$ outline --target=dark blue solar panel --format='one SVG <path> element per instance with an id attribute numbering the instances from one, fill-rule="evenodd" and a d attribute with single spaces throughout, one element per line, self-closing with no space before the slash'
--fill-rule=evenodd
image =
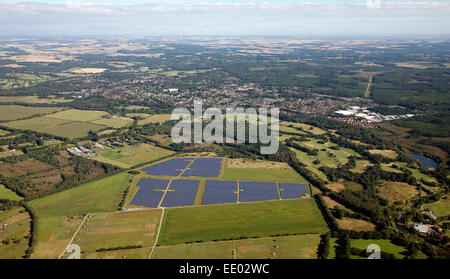
<path id="1" fill-rule="evenodd" d="M 130 203 L 130 205 L 138 205 L 150 207 L 157 207 L 163 195 L 163 191 L 167 187 L 169 180 L 157 179 L 152 179 L 144 178 L 139 181 L 137 185 L 140 187 L 133 199 Z"/>
<path id="2" fill-rule="evenodd" d="M 278 192 L 276 185 L 276 183 L 272 182 L 253 182 L 241 181 L 240 184 L 239 200 L 242 202 L 251 201 L 270 200 L 275 199 L 279 199 Z"/>
<path id="3" fill-rule="evenodd" d="M 227 181 L 207 180 L 206 185 L 203 197 L 202 204 L 216 204 L 229 203 L 233 203 L 237 201 L 237 181 Z"/>
<path id="4" fill-rule="evenodd" d="M 187 167 L 192 160 L 192 158 L 175 158 L 160 163 L 143 168 L 142 170 L 151 175 L 160 175 L 173 176 L 177 176 L 181 173 L 183 169 Z"/>
<path id="5" fill-rule="evenodd" d="M 173 180 L 173 181 L 163 201 L 162 206 L 167 207 L 182 206 L 189 205 L 193 205 L 197 192 L 199 184 L 199 180 Z"/>
<path id="6" fill-rule="evenodd" d="M 218 177 L 220 174 L 220 172 L 222 160 L 221 158 L 197 158 L 191 166 L 184 172 L 182 176 L 187 176 L 208 177 Z"/>
<path id="7" fill-rule="evenodd" d="M 279 183 L 280 192 L 283 199 L 298 198 L 300 197 L 307 192 L 306 186 L 304 184 L 290 183 Z"/>

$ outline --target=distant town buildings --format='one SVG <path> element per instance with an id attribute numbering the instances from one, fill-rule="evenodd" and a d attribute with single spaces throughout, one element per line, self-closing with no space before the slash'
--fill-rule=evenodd
<path id="1" fill-rule="evenodd" d="M 370 111 L 368 108 L 362 108 L 358 106 L 350 106 L 345 109 L 335 111 L 334 113 L 339 115 L 346 116 L 356 116 L 356 117 L 364 119 L 369 122 L 380 122 L 393 120 L 400 119 L 409 118 L 415 116 L 414 114 L 394 115 L 383 115 L 383 114 Z"/>

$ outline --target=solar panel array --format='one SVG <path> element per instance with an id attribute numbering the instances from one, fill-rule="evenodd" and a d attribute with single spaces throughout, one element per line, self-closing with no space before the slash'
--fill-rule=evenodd
<path id="1" fill-rule="evenodd" d="M 220 175 L 220 171 L 222 160 L 221 158 L 197 158 L 189 168 L 184 172 L 182 176 L 187 176 L 208 177 L 217 177 Z"/>
<path id="2" fill-rule="evenodd" d="M 240 181 L 238 191 L 237 181 L 207 180 L 203 195 L 202 204 L 213 204 L 234 203 L 238 201 L 238 192 L 239 190 L 239 202 L 259 201 L 281 199 L 289 199 L 301 197 L 307 193 L 307 189 L 304 184 L 294 183 L 279 183 L 277 188 L 276 182 Z M 161 205 L 165 207 L 184 206 L 193 205 L 198 191 L 199 184 L 199 180 L 175 179 L 172 182 L 165 196 L 163 195 L 170 180 L 164 179 L 156 179 L 142 178 L 137 185 L 140 187 L 130 205 L 138 205 L 150 207 L 157 207 L 163 198 Z M 182 177 L 219 177 L 222 162 L 222 158 L 197 158 L 192 163 L 193 158 L 175 158 L 141 169 L 148 174 L 153 175 L 178 176 L 184 171 Z"/>
<path id="3" fill-rule="evenodd" d="M 142 170 L 148 174 L 153 175 L 176 176 L 180 175 L 183 170 L 190 164 L 193 159 L 194 158 L 175 158 L 160 163 L 143 168 Z"/>
<path id="4" fill-rule="evenodd" d="M 167 193 L 162 203 L 162 207 L 169 207 L 180 206 L 193 205 L 196 197 L 199 184 L 199 180 L 173 180 Z"/>
<path id="5" fill-rule="evenodd" d="M 216 204 L 229 203 L 233 203 L 237 201 L 237 181 L 229 181 L 207 180 L 206 185 L 203 197 L 202 204 Z"/>
<path id="6" fill-rule="evenodd" d="M 144 178 L 139 181 L 137 185 L 140 187 L 133 199 L 130 203 L 130 205 L 137 205 L 141 206 L 154 207 L 154 208 L 158 207 L 160 201 L 169 182 L 169 180 L 161 179 L 152 179 Z"/>
<path id="7" fill-rule="evenodd" d="M 307 193 L 306 187 L 307 186 L 303 184 L 291 183 L 279 183 L 280 193 L 282 198 L 285 199 L 298 198 Z"/>
<path id="8" fill-rule="evenodd" d="M 276 185 L 276 183 L 272 182 L 261 182 L 245 181 L 241 181 L 240 184 L 239 200 L 242 202 L 253 201 L 268 200 L 279 199 L 278 192 Z"/>

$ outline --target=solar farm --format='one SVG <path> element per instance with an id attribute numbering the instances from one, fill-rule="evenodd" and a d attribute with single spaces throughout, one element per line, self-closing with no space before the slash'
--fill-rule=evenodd
<path id="1" fill-rule="evenodd" d="M 136 185 L 138 188 L 128 206 L 141 206 L 153 208 L 166 207 L 176 207 L 196 205 L 206 205 L 247 202 L 289 199 L 305 197 L 309 196 L 308 188 L 305 184 L 297 183 L 292 183 L 257 181 L 223 180 L 221 177 L 221 171 L 224 159 L 220 158 L 173 158 L 141 169 L 145 174 L 146 177 L 141 177 Z"/>

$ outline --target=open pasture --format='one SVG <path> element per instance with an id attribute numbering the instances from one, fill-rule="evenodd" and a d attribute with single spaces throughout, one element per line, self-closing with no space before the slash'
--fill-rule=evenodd
<path id="1" fill-rule="evenodd" d="M 417 196 L 419 192 L 416 188 L 416 186 L 410 185 L 406 183 L 401 182 L 383 181 L 383 184 L 377 188 L 379 192 L 380 197 L 385 199 L 391 204 L 396 202 L 400 202 L 404 203 L 409 200 Z"/>
<path id="2" fill-rule="evenodd" d="M 204 192 L 202 204 L 213 204 L 234 203 L 237 201 L 237 181 L 227 181 L 211 180 L 207 180 L 205 190 Z"/>
<path id="3" fill-rule="evenodd" d="M 254 201 L 271 200 L 279 199 L 278 189 L 277 188 L 276 183 L 266 182 L 257 182 L 241 181 L 239 188 L 239 201 L 242 202 Z"/>
<path id="4" fill-rule="evenodd" d="M 175 152 L 166 149 L 149 144 L 145 143 L 131 145 L 125 144 L 121 147 L 108 148 L 110 147 L 104 149 L 94 148 L 93 149 L 99 156 L 94 157 L 96 160 L 115 165 L 125 168 L 129 168 L 133 166 L 154 160 L 174 153 Z"/>
<path id="5" fill-rule="evenodd" d="M 91 123 L 102 125 L 109 127 L 116 128 L 128 127 L 129 126 L 133 123 L 133 119 L 125 117 L 115 117 L 113 118 L 103 118 L 96 120 L 92 121 Z"/>
<path id="6" fill-rule="evenodd" d="M 82 252 L 90 253 L 95 252 L 100 249 L 108 249 L 120 247 L 131 246 L 137 247 L 138 246 L 147 247 L 152 246 L 155 240 L 155 234 L 161 214 L 161 210 L 147 210 L 143 211 L 118 212 L 104 213 L 96 213 L 91 215 L 85 222 L 76 236 L 73 243 L 79 245 Z"/>
<path id="7" fill-rule="evenodd" d="M 295 171 L 291 168 L 287 169 L 266 169 L 244 168 L 226 168 L 225 173 L 223 178 L 227 180 L 254 181 L 256 177 L 259 181 L 274 182 L 292 182 L 307 183 L 305 179 Z"/>
<path id="8" fill-rule="evenodd" d="M 269 258 L 278 259 L 315 259 L 317 256 L 317 248 L 320 241 L 320 234 L 306 234 L 302 235 L 275 237 L 270 237 L 255 239 L 248 239 L 225 241 L 212 242 L 162 246 L 158 246 L 153 257 L 155 259 L 250 259 L 265 259 Z"/>
<path id="9" fill-rule="evenodd" d="M 248 203 L 216 205 L 210 206 L 175 208 L 170 208 L 166 210 L 166 214 L 164 219 L 159 240 L 159 245 L 180 244 L 188 242 L 221 240 L 233 238 L 249 237 L 265 237 L 280 234 L 299 234 L 322 233 L 328 231 L 327 226 L 313 199 L 296 199 L 294 200 L 284 200 Z"/>
<path id="10" fill-rule="evenodd" d="M 87 253 L 83 253 L 81 256 L 82 259 L 146 259 L 150 253 L 151 249 L 150 247 L 146 247 L 144 248 L 128 249 L 114 250 L 110 251 L 106 251 Z"/>
<path id="11" fill-rule="evenodd" d="M 155 259 L 232 259 L 233 251 L 233 241 L 222 241 L 220 242 L 214 242 L 202 243 L 160 246 L 156 247 L 155 252 L 152 258 Z"/>
<path id="12" fill-rule="evenodd" d="M 100 119 L 104 116 L 108 115 L 108 113 L 103 111 L 92 111 L 86 110 L 70 109 L 64 111 L 49 115 L 46 117 L 65 120 L 76 121 L 87 122 Z"/>
<path id="13" fill-rule="evenodd" d="M 306 235 L 301 235 L 278 237 L 274 237 L 257 239 L 239 240 L 235 241 L 236 257 L 238 259 L 265 259 L 269 258 L 274 259 L 317 259 L 317 250 L 320 240 L 320 234 L 304 234 Z"/>
<path id="14" fill-rule="evenodd" d="M 94 181 L 54 194 L 30 201 L 29 204 L 36 212 L 39 217 L 60 216 L 65 216 L 106 211 L 112 211 L 116 210 L 120 201 L 124 191 L 130 182 L 131 174 L 123 172 Z"/>
<path id="15" fill-rule="evenodd" d="M 0 230 L 0 259 L 18 259 L 22 258 L 25 254 L 25 250 L 28 249 L 28 239 L 26 238 L 30 233 L 30 218 L 28 214 L 23 208 L 19 207 L 6 211 L 0 211 L 0 227 L 3 227 L 3 224 L 7 224 L 6 230 Z"/>
<path id="16" fill-rule="evenodd" d="M 446 196 L 446 197 L 442 199 L 437 202 L 423 205 L 423 208 L 427 210 L 430 210 L 438 217 L 449 215 L 450 215 L 450 202 L 449 195 Z"/>
<path id="17" fill-rule="evenodd" d="M 21 103 L 42 104 L 55 104 L 59 103 L 72 102 L 72 100 L 70 99 L 54 98 L 40 98 L 37 96 L 0 96 L 0 103 Z"/>
<path id="18" fill-rule="evenodd" d="M 23 198 L 19 196 L 14 192 L 11 190 L 6 188 L 4 185 L 0 184 L 0 199 L 3 199 L 14 200 L 14 201 L 23 199 Z"/>
<path id="19" fill-rule="evenodd" d="M 159 179 L 149 179 L 143 178 L 138 182 L 137 186 L 139 186 L 138 192 L 135 195 L 129 205 L 134 205 L 150 207 L 156 208 L 158 205 L 169 182 L 169 180 Z"/>
<path id="20" fill-rule="evenodd" d="M 86 122 L 73 121 L 66 119 L 62 119 L 54 118 L 52 114 L 52 116 L 46 116 L 33 118 L 5 123 L 4 125 L 10 128 L 24 130 L 30 130 L 62 137 L 75 138 L 82 137 L 87 135 L 89 131 L 97 131 L 105 128 L 105 126 Z"/>
<path id="21" fill-rule="evenodd" d="M 196 197 L 199 185 L 199 180 L 173 180 L 171 184 L 167 193 L 166 194 L 162 203 L 162 207 L 171 207 L 182 206 L 193 205 Z"/>
<path id="22" fill-rule="evenodd" d="M 27 118 L 38 115 L 48 114 L 56 112 L 61 110 L 64 108 L 56 107 L 32 107 L 28 106 L 10 105 L 2 105 L 0 108 L 0 121 L 8 121 Z"/>

